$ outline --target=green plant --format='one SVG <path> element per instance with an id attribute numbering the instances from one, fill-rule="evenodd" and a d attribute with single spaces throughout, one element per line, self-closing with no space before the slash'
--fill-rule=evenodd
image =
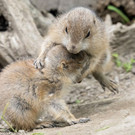
<path id="1" fill-rule="evenodd" d="M 75 102 L 77 103 L 75 104 L 79 104 L 81 102 L 78 98 Z"/>
<path id="2" fill-rule="evenodd" d="M 9 104 L 8 102 L 4 108 L 1 118 L 10 128 L 13 132 L 17 132 L 17 130 L 16 130 L 11 126 L 13 125 L 10 125 L 8 121 L 5 120 L 4 116 L 6 112 L 7 108 Z"/>
<path id="3" fill-rule="evenodd" d="M 107 126 L 102 128 L 101 128 L 95 131 L 97 132 L 105 130 L 111 127 Z"/>
<path id="4" fill-rule="evenodd" d="M 44 135 L 44 133 L 34 133 L 31 135 Z"/>
<path id="5" fill-rule="evenodd" d="M 131 71 L 134 63 L 135 63 L 135 60 L 133 59 L 131 59 L 130 62 L 125 63 L 124 62 L 123 67 L 126 71 L 127 72 Z"/>
<path id="6" fill-rule="evenodd" d="M 107 9 L 115 12 L 119 15 L 121 16 L 125 23 L 130 23 L 130 19 L 119 9 L 116 7 L 112 5 L 108 5 L 107 8 Z"/>
<path id="7" fill-rule="evenodd" d="M 135 59 L 131 58 L 131 60 L 129 62 L 123 63 L 120 61 L 119 56 L 117 53 L 113 53 L 112 56 L 114 57 L 116 65 L 119 67 L 123 67 L 126 71 L 126 72 L 130 72 L 132 70 L 133 66 L 134 62 L 135 64 Z"/>
<path id="8" fill-rule="evenodd" d="M 120 61 L 119 56 L 117 53 L 113 53 L 112 56 L 114 57 L 116 65 L 118 66 L 116 67 L 121 67 L 122 66 L 122 62 Z"/>

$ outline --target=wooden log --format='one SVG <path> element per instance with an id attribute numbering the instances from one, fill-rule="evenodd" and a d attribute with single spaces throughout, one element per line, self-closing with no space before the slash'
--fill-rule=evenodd
<path id="1" fill-rule="evenodd" d="M 25 0 L 25 1 L 29 7 L 31 12 L 31 14 L 37 27 L 39 32 L 40 32 L 41 36 L 43 36 L 43 37 L 47 34 L 48 28 L 50 25 L 55 19 L 55 17 L 46 11 L 45 10 L 41 13 L 29 0 Z"/>
<path id="2" fill-rule="evenodd" d="M 21 57 L 37 57 L 38 53 L 39 55 L 39 50 L 41 45 L 43 41 L 43 39 L 38 30 L 31 15 L 31 13 L 28 6 L 25 2 L 24 0 L 1 0 L 0 3 L 1 14 L 3 14 L 8 21 L 9 23 L 9 27 L 8 31 L 4 32 L 0 32 L 0 64 L 4 66 L 7 64 L 12 62 Z"/>

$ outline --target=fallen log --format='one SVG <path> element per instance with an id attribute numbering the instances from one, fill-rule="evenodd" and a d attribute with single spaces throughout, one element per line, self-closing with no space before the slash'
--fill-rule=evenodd
<path id="1" fill-rule="evenodd" d="M 37 57 L 41 45 L 43 41 L 43 39 L 38 30 L 35 24 L 30 11 L 28 4 L 26 4 L 26 2 L 22 0 L 12 0 L 14 1 L 8 0 L 1 0 L 0 3 L 0 14 L 4 16 L 8 22 L 8 29 L 5 31 L 0 31 L 0 65 L 4 66 L 20 58 L 25 57 L 33 57 L 31 58 Z"/>

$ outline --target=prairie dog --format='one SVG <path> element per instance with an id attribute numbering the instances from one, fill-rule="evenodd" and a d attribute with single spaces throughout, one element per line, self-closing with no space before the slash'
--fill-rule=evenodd
<path id="1" fill-rule="evenodd" d="M 33 66 L 33 60 L 28 60 L 20 61 L 13 63 L 8 66 L 1 72 L 0 77 L 0 115 L 7 103 L 8 106 L 4 115 L 5 119 L 15 128 L 19 131 L 19 129 L 30 130 L 34 128 L 42 126 L 47 127 L 53 126 L 54 123 L 51 121 L 49 122 L 45 120 L 39 121 L 40 117 L 43 116 L 47 112 L 52 115 L 55 121 L 64 122 L 70 125 L 89 121 L 89 119 L 87 118 L 76 119 L 72 113 L 69 110 L 65 103 L 60 98 L 61 91 L 65 89 L 65 84 L 75 83 L 82 80 L 81 75 L 88 69 L 89 65 L 89 58 L 86 53 L 82 52 L 75 55 L 68 52 L 64 47 L 59 45 L 51 49 L 48 53 L 45 60 L 46 67 L 40 71 Z"/>
<path id="2" fill-rule="evenodd" d="M 109 41 L 108 33 L 107 32 L 104 23 L 98 18 L 94 12 L 86 8 L 80 7 L 78 7 L 59 17 L 50 27 L 47 36 L 46 35 L 43 45 L 42 43 L 41 52 L 38 58 L 36 59 L 34 63 L 36 68 L 41 69 L 45 66 L 44 61 L 45 58 L 47 53 L 52 47 L 58 45 L 56 44 L 60 44 L 65 47 L 71 53 L 76 54 L 82 51 L 84 51 L 90 56 L 89 61 L 90 59 L 90 65 L 89 69 L 84 76 L 87 76 L 88 74 L 92 74 L 99 82 L 102 86 L 104 88 L 106 87 L 113 92 L 117 92 L 118 91 L 117 86 L 114 82 L 110 81 L 104 74 L 104 72 L 107 72 L 108 68 L 111 67 L 111 55 Z"/>

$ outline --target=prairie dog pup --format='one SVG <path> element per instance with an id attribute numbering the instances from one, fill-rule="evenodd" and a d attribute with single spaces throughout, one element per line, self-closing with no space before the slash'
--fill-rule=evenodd
<path id="1" fill-rule="evenodd" d="M 86 8 L 80 7 L 78 7 L 59 17 L 50 27 L 47 35 L 41 48 L 41 53 L 40 53 L 38 58 L 36 59 L 34 64 L 36 68 L 40 69 L 45 66 L 44 65 L 44 60 L 48 51 L 54 46 L 58 44 L 65 46 L 70 53 L 76 54 L 82 51 L 84 51 L 90 56 L 89 61 L 90 59 L 90 66 L 88 72 L 83 76 L 87 76 L 89 72 L 90 73 L 99 81 L 103 88 L 108 87 L 111 91 L 115 92 L 117 91 L 117 87 L 115 83 L 109 80 L 104 74 L 111 65 L 111 55 L 109 43 L 109 40 L 104 23 L 98 18 L 94 12 Z"/>
<path id="2" fill-rule="evenodd" d="M 45 61 L 46 67 L 40 71 L 33 66 L 33 60 L 20 61 L 13 63 L 8 66 L 1 72 L 0 77 L 0 114 L 8 102 L 8 106 L 6 112 L 4 116 L 9 123 L 15 128 L 19 131 L 19 129 L 30 130 L 37 127 L 43 126 L 48 127 L 53 125 L 52 121 L 49 122 L 45 120 L 39 121 L 40 117 L 43 116 L 47 112 L 52 115 L 55 121 L 65 122 L 70 125 L 78 123 L 90 121 L 88 118 L 76 119 L 72 113 L 69 110 L 64 101 L 60 100 L 60 95 L 61 91 L 65 88 L 65 84 L 75 83 L 82 80 L 81 75 L 88 69 L 89 65 L 89 59 L 86 53 L 81 52 L 81 53 L 75 55 L 70 53 L 62 46 L 56 46 L 49 51 L 46 57 Z"/>

